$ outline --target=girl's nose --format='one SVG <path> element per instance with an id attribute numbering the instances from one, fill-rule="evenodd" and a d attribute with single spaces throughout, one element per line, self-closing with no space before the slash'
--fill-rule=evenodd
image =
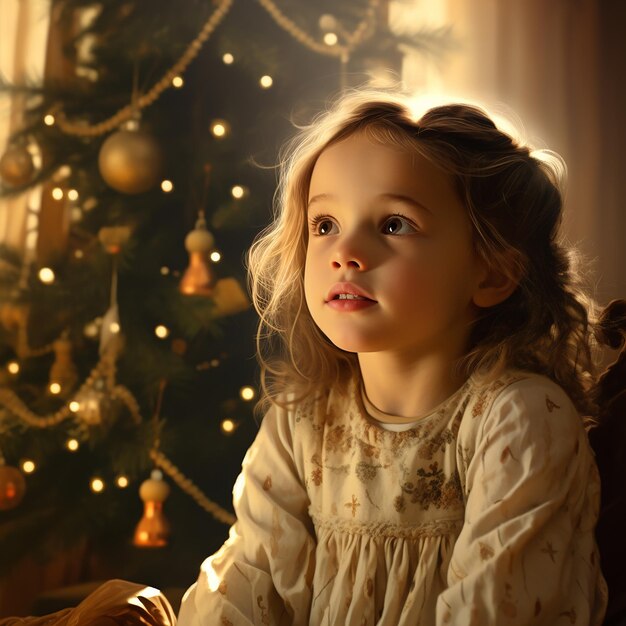
<path id="1" fill-rule="evenodd" d="M 369 268 L 369 262 L 367 258 L 366 246 L 364 240 L 360 242 L 353 237 L 345 240 L 336 247 L 332 256 L 331 261 L 332 266 L 337 269 L 350 267 L 354 269 L 364 270 Z"/>

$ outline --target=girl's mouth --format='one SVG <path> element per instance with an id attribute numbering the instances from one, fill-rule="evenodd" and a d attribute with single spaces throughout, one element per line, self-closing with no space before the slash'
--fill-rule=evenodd
<path id="1" fill-rule="evenodd" d="M 363 300 L 368 300 L 372 301 L 370 299 L 363 296 L 361 296 L 349 293 L 343 293 L 337 295 L 332 299 L 334 300 L 338 299 L 345 300 L 349 299 L 356 300 L 354 299 Z"/>
<path id="2" fill-rule="evenodd" d="M 327 305 L 336 310 L 341 311 L 358 311 L 372 306 L 378 304 L 375 301 L 363 298 L 338 298 L 327 301 Z"/>

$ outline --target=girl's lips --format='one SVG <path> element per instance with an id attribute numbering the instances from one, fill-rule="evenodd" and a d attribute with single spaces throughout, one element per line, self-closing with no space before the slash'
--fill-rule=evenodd
<path id="1" fill-rule="evenodd" d="M 336 310 L 343 311 L 354 311 L 363 309 L 377 304 L 375 301 L 371 300 L 343 299 L 336 299 L 327 301 L 327 305 Z"/>
<path id="2" fill-rule="evenodd" d="M 332 287 L 327 295 L 326 300 L 328 302 L 335 299 L 339 294 L 349 294 L 363 297 L 374 302 L 374 299 L 362 288 L 354 283 L 346 282 L 339 282 Z"/>

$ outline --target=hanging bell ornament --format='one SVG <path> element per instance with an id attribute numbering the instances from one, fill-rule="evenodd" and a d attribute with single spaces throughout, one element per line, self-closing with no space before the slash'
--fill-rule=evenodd
<path id="1" fill-rule="evenodd" d="M 163 154 L 161 148 L 152 135 L 139 129 L 139 122 L 135 119 L 131 119 L 121 129 L 114 133 L 105 140 L 101 147 L 98 161 L 100 173 L 107 184 L 115 190 L 128 194 L 136 194 L 145 192 L 154 187 L 160 178 L 163 167 Z"/>
<path id="2" fill-rule="evenodd" d="M 33 162 L 31 154 L 24 145 L 16 144 L 12 144 L 7 149 L 0 159 L 0 178 L 4 184 L 13 187 L 17 187 L 25 185 L 32 179 L 35 168 Z"/>
<path id="3" fill-rule="evenodd" d="M 18 506 L 24 495 L 26 487 L 25 480 L 21 472 L 15 467 L 0 464 L 0 511 L 4 511 L 12 509 Z"/>
<path id="4" fill-rule="evenodd" d="M 211 296 L 214 289 L 214 276 L 210 266 L 209 253 L 214 245 L 214 237 L 207 229 L 203 211 L 200 214 L 193 231 L 189 232 L 185 240 L 185 246 L 190 255 L 190 262 L 179 284 L 180 292 L 186 295 Z"/>
<path id="5" fill-rule="evenodd" d="M 162 511 L 163 503 L 168 497 L 170 489 L 167 483 L 163 480 L 161 471 L 156 469 L 151 472 L 151 478 L 144 481 L 140 487 L 139 494 L 144 503 L 144 513 L 135 530 L 133 542 L 136 547 L 162 547 L 166 545 L 170 532 L 170 526 Z"/>
<path id="6" fill-rule="evenodd" d="M 53 347 L 55 354 L 55 360 L 50 370 L 49 383 L 48 392 L 61 397 L 66 397 L 75 386 L 78 380 L 78 374 L 77 369 L 72 360 L 71 350 L 72 344 L 65 334 L 53 343 Z"/>
<path id="7" fill-rule="evenodd" d="M 220 280 L 216 283 L 213 295 L 214 306 L 213 313 L 216 317 L 221 317 L 236 314 L 249 308 L 250 302 L 246 294 L 237 280 L 231 276 Z"/>

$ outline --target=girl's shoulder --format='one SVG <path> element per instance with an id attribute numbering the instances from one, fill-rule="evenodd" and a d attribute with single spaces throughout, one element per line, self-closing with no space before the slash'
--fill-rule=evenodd
<path id="1" fill-rule="evenodd" d="M 491 430 L 504 423 L 522 429 L 543 428 L 547 419 L 552 427 L 573 433 L 583 430 L 583 421 L 569 396 L 561 386 L 546 375 L 524 370 L 507 370 L 493 380 L 486 380 L 472 375 L 466 414 L 470 422 L 475 422 L 477 434 Z"/>
<path id="2" fill-rule="evenodd" d="M 496 399 L 510 395 L 515 395 L 525 402 L 536 400 L 537 398 L 551 395 L 560 399 L 565 399 L 568 403 L 572 403 L 564 389 L 557 383 L 546 375 L 526 370 L 508 369 L 494 378 L 486 378 L 474 373 L 470 378 L 468 389 L 470 397 L 470 404 L 476 416 L 483 413 L 485 409 L 491 407 Z"/>

